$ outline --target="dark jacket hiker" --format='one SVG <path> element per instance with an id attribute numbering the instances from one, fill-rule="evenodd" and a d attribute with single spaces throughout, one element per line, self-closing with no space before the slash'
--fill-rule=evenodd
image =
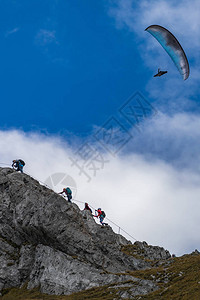
<path id="1" fill-rule="evenodd" d="M 85 203 L 85 207 L 84 210 L 89 210 L 92 214 L 92 210 L 89 206 L 88 203 Z"/>
<path id="2" fill-rule="evenodd" d="M 21 159 L 17 159 L 19 160 L 13 160 L 12 166 L 14 170 L 15 169 L 17 171 L 21 171 L 19 172 L 23 173 L 23 167 L 25 166 L 25 162 Z"/>

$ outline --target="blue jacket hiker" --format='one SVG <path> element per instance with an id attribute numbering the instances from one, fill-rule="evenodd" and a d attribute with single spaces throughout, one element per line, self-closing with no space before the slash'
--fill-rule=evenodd
<path id="1" fill-rule="evenodd" d="M 72 203 L 71 202 L 72 196 L 72 192 L 70 188 L 68 186 L 67 188 L 63 188 L 63 191 L 57 194 L 63 194 L 63 193 L 67 196 L 68 200 L 68 202 Z"/>
<path id="2" fill-rule="evenodd" d="M 13 160 L 12 166 L 14 170 L 15 169 L 17 171 L 21 171 L 19 172 L 23 173 L 23 167 L 25 166 L 25 162 L 21 159 L 17 159 L 19 160 Z"/>

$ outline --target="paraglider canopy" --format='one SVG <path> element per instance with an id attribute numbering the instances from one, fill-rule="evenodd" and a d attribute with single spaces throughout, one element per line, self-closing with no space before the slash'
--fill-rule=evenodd
<path id="1" fill-rule="evenodd" d="M 184 80 L 186 80 L 189 76 L 189 64 L 187 58 L 183 49 L 178 41 L 172 33 L 165 28 L 159 25 L 152 25 L 144 29 L 147 31 L 153 36 L 155 37 L 171 58 L 178 69 Z"/>

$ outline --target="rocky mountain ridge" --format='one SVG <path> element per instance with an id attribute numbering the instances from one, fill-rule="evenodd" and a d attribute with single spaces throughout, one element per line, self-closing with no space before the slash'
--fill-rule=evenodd
<path id="1" fill-rule="evenodd" d="M 92 288 L 110 284 L 123 287 L 129 285 L 128 298 L 138 295 L 144 295 L 159 289 L 159 285 L 152 280 L 140 279 L 126 273 L 138 270 L 149 270 L 153 264 L 161 265 L 168 262 L 171 256 L 169 252 L 160 247 L 153 247 L 144 242 L 137 242 L 133 245 L 122 236 L 114 233 L 110 226 L 102 227 L 95 222 L 89 211 L 81 211 L 76 204 L 66 202 L 66 200 L 49 189 L 39 184 L 36 180 L 25 174 L 18 173 L 9 168 L 0 168 L 0 290 L 16 287 L 20 288 L 26 284 L 27 289 L 39 288 L 41 292 L 51 295 L 66 295 Z M 126 293 L 119 292 L 120 299 L 126 298 L 127 288 Z"/>

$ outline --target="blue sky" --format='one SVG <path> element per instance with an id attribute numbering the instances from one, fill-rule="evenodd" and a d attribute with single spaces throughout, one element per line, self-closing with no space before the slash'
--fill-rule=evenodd
<path id="1" fill-rule="evenodd" d="M 150 23 L 149 17 L 144 18 L 141 11 L 146 11 L 145 4 L 135 5 L 134 1 L 84 1 L 79 0 L 71 1 L 31 1 L 27 2 L 23 0 L 16 1 L 15 0 L 1 1 L 0 8 L 1 30 L 0 28 L 1 42 L 0 56 L 1 60 L 1 69 L 0 78 L 1 86 L 0 95 L 3 114 L 1 118 L 1 128 L 19 128 L 25 131 L 42 131 L 50 133 L 66 135 L 70 133 L 80 136 L 90 135 L 94 125 L 101 126 L 109 116 L 115 113 L 131 94 L 137 91 L 142 92 L 148 100 L 158 108 L 170 111 L 177 110 L 198 110 L 196 94 L 192 93 L 193 101 L 184 100 L 174 102 L 169 100 L 168 94 L 171 89 L 175 90 L 173 81 L 175 80 L 179 91 L 179 98 L 192 83 L 182 81 L 169 57 L 144 30 Z M 168 77 L 156 79 L 152 78 L 158 67 L 162 67 L 172 72 Z M 174 34 L 181 38 L 186 52 L 190 53 L 190 46 L 180 26 Z M 171 30 L 175 29 L 168 14 L 162 23 Z M 13 108 L 17 106 L 21 111 L 20 117 Z M 189 55 L 189 62 L 194 61 L 194 57 Z M 166 91 L 163 96 L 163 86 Z"/>
<path id="2" fill-rule="evenodd" d="M 0 33 L 2 42 L 0 51 L 1 63 L 1 71 L 0 75 L 1 87 L 0 95 L 3 113 L 1 120 L 1 128 L 15 127 L 27 131 L 34 130 L 45 130 L 50 133 L 64 133 L 68 131 L 80 135 L 86 135 L 90 133 L 94 124 L 99 125 L 117 109 L 126 98 L 135 91 L 143 89 L 144 82 L 152 75 L 153 70 L 145 70 L 137 45 L 137 41 L 132 33 L 124 29 L 118 30 L 115 25 L 115 20 L 108 13 L 107 1 L 43 1 L 1 1 L 0 8 L 1 29 Z M 20 115 L 14 110 L 16 106 L 20 109 Z"/>
<path id="3" fill-rule="evenodd" d="M 10 164 L 13 158 L 23 158 L 26 162 L 25 171 L 44 182 L 53 175 L 63 173 L 71 176 L 77 187 L 77 199 L 88 202 L 94 207 L 103 207 L 109 218 L 140 240 L 145 240 L 151 244 L 163 246 L 176 254 L 180 255 L 200 247 L 200 239 L 196 234 L 200 229 L 199 218 L 200 200 L 200 107 L 199 98 L 200 86 L 199 82 L 200 74 L 200 33 L 199 0 L 160 0 L 142 0 L 138 2 L 131 0 L 63 1 L 55 0 L 49 1 L 1 0 L 0 5 L 0 35 L 1 39 L 0 56 L 1 65 L 0 78 L 1 119 L 0 124 L 0 162 Z M 156 40 L 143 29 L 152 24 L 158 24 L 167 28 L 178 38 L 188 57 L 191 72 L 188 80 L 183 81 L 174 64 Z M 83 145 L 91 147 L 94 155 L 96 150 L 106 161 L 99 161 L 98 170 L 87 167 L 91 181 L 71 162 L 77 159 L 77 150 L 83 149 Z M 136 101 L 138 96 L 149 110 L 146 118 L 131 118 L 126 113 L 127 105 Z M 119 143 L 109 143 L 112 129 L 116 130 L 121 127 Z M 159 78 L 152 77 L 159 67 L 168 70 L 167 74 Z M 89 166 L 88 162 L 78 154 L 78 158 L 85 167 Z M 57 193 L 62 188 L 61 184 L 53 187 Z"/>

